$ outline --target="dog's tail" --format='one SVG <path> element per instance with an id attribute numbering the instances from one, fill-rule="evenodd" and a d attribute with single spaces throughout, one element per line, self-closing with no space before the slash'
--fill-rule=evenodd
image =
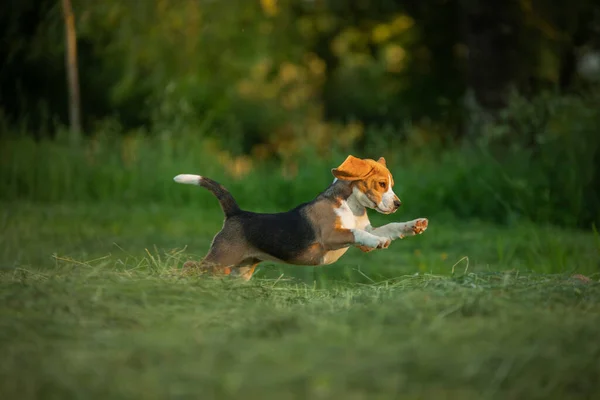
<path id="1" fill-rule="evenodd" d="M 226 217 L 233 216 L 241 211 L 237 203 L 229 191 L 219 183 L 209 178 L 197 175 L 187 174 L 181 174 L 174 177 L 174 181 L 178 183 L 196 185 L 202 186 L 212 192 L 217 198 L 221 206 Z"/>

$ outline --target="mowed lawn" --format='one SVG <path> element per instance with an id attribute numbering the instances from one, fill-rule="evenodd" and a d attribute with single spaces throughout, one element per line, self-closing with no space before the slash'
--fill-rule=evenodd
<path id="1" fill-rule="evenodd" d="M 407 209 L 391 216 L 372 216 L 374 225 L 429 216 L 431 226 L 423 235 L 394 242 L 389 249 L 365 254 L 353 248 L 336 264 L 324 268 L 296 267 L 265 263 L 249 283 L 180 275 L 177 269 L 186 258 L 201 258 L 223 221 L 220 209 L 177 208 L 150 204 L 120 205 L 4 203 L 0 212 L 0 399 L 60 398 L 157 398 L 270 398 L 547 399 L 596 398 L 600 393 L 600 241 L 595 234 L 522 224 L 500 226 L 439 216 L 411 215 Z"/>

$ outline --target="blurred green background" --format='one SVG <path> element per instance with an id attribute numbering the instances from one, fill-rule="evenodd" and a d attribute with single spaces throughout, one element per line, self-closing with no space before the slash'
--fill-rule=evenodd
<path id="1" fill-rule="evenodd" d="M 78 398 L 275 398 L 548 399 L 593 398 L 600 390 L 600 282 L 600 2 L 592 0 L 404 0 L 221 0 L 4 0 L 0 14 L 0 399 Z M 214 178 L 228 187 L 243 209 L 266 212 L 282 211 L 312 199 L 334 179 L 330 171 L 350 154 L 365 158 L 385 157 L 404 205 L 395 215 L 369 214 L 374 226 L 426 216 L 431 223 L 425 234 L 392 243 L 389 249 L 365 254 L 353 248 L 335 264 L 320 268 L 263 263 L 249 283 L 181 275 L 178 269 L 186 259 L 201 259 L 224 220 L 217 201 L 207 190 L 175 184 L 171 178 L 180 173 L 196 173 Z M 69 63 L 67 37 L 76 45 L 77 55 Z M 78 84 L 67 85 L 69 73 L 77 73 Z"/>
<path id="2" fill-rule="evenodd" d="M 2 149 L 0 198 L 4 200 L 75 201 L 109 200 L 186 204 L 208 196 L 175 188 L 168 181 L 176 172 L 201 173 L 223 181 L 246 207 L 287 208 L 312 197 L 330 181 L 327 172 L 350 153 L 364 157 L 386 156 L 393 169 L 402 199 L 411 212 L 432 215 L 441 213 L 502 223 L 523 220 L 589 230 L 600 221 L 600 6 L 592 0 L 579 0 L 563 4 L 547 0 L 529 1 L 321 1 L 233 0 L 225 2 L 189 0 L 102 1 L 72 0 L 80 91 L 81 128 L 69 129 L 65 57 L 65 25 L 60 1 L 11 0 L 0 14 L 2 72 L 0 76 L 0 118 Z"/>

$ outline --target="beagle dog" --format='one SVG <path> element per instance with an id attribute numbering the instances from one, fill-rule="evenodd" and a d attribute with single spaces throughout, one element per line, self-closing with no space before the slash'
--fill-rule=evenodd
<path id="1" fill-rule="evenodd" d="M 312 201 L 300 205 L 290 211 L 270 214 L 256 213 L 242 210 L 228 190 L 214 180 L 198 175 L 182 174 L 175 177 L 175 182 L 201 186 L 212 192 L 217 198 L 225 215 L 224 227 L 214 237 L 208 253 L 201 262 L 187 261 L 183 268 L 197 267 L 204 272 L 215 274 L 237 276 L 247 281 L 251 278 L 257 265 L 262 261 L 272 261 L 298 265 L 327 265 L 335 262 L 353 245 L 365 252 L 387 248 L 393 240 L 423 233 L 428 225 L 428 220 L 423 218 L 401 223 L 392 223 L 376 228 L 371 225 L 365 208 L 370 208 L 384 214 L 392 214 L 402 203 L 393 191 L 394 181 L 383 157 L 378 160 L 361 159 L 351 155 L 338 167 L 331 170 L 335 178 L 332 184 Z"/>

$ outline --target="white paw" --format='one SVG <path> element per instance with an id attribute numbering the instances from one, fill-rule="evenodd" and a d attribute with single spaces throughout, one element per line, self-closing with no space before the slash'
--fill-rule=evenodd
<path id="1" fill-rule="evenodd" d="M 382 237 L 377 237 L 379 238 L 379 242 L 376 248 L 383 249 L 388 248 L 391 243 L 391 239 L 390 238 Z"/>
<path id="2" fill-rule="evenodd" d="M 414 234 L 420 234 L 424 232 L 427 229 L 428 225 L 428 219 L 424 218 L 421 218 L 414 221 L 413 220 L 414 226 L 413 224 L 412 230 Z"/>
<path id="3" fill-rule="evenodd" d="M 357 242 L 367 247 L 374 248 L 386 248 L 390 245 L 391 241 L 389 238 L 376 236 L 371 234 L 366 234 L 364 235 L 359 235 L 364 237 L 357 238 Z"/>
<path id="4" fill-rule="evenodd" d="M 427 228 L 428 224 L 428 220 L 425 218 L 420 218 L 403 224 L 402 231 L 400 238 L 401 238 L 407 235 L 411 236 L 423 233 Z"/>

